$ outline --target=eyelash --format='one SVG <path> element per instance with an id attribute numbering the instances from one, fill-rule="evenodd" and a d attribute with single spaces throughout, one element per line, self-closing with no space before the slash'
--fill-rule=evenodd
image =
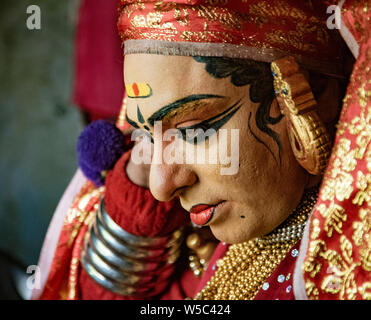
<path id="1" fill-rule="evenodd" d="M 208 139 L 209 137 L 207 134 L 206 138 L 203 134 L 204 139 L 200 140 L 199 135 L 200 137 L 200 131 L 197 129 L 201 129 L 203 133 L 212 128 L 212 127 L 208 121 L 202 121 L 204 122 L 187 127 L 182 127 L 178 128 L 179 131 L 182 139 L 190 143 L 195 144 L 197 140 L 197 142 L 202 142 Z M 191 137 L 188 136 L 187 130 L 194 130 L 195 135 Z"/>
<path id="2" fill-rule="evenodd" d="M 192 144 L 199 143 L 206 141 L 212 135 L 206 135 L 199 136 L 200 132 L 197 135 L 197 130 L 199 129 L 203 130 L 201 132 L 204 133 L 209 129 L 214 129 L 216 133 L 224 124 L 228 122 L 231 117 L 238 111 L 242 104 L 238 105 L 240 101 L 239 101 L 233 105 L 229 108 L 220 114 L 211 118 L 194 125 L 186 127 L 179 127 L 178 129 L 181 135 L 182 139 Z M 187 130 L 191 130 L 193 129 L 196 134 L 190 138 L 187 135 Z M 211 121 L 216 119 L 220 117 L 220 116 L 224 116 L 218 120 L 211 122 Z"/>

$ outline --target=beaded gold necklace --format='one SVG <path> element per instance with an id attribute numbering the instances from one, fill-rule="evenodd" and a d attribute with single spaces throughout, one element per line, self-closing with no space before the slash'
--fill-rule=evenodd
<path id="1" fill-rule="evenodd" d="M 231 245 L 228 249 L 225 256 L 217 262 L 217 269 L 215 273 L 203 289 L 196 295 L 195 300 L 249 300 L 253 299 L 260 289 L 265 281 L 284 258 L 290 249 L 302 236 L 306 221 L 317 200 L 318 187 L 306 191 L 299 205 L 286 221 L 271 233 L 260 238 L 253 239 L 247 242 Z"/>

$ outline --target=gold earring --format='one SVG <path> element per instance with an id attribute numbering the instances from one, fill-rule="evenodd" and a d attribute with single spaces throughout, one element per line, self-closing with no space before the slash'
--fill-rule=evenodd
<path id="1" fill-rule="evenodd" d="M 326 168 L 330 154 L 331 148 L 330 139 L 325 127 L 319 117 L 317 111 L 317 104 L 308 82 L 304 76 L 299 70 L 299 66 L 293 57 L 287 56 L 271 63 L 271 68 L 274 79 L 274 86 L 277 100 L 281 111 L 287 118 L 287 126 L 290 143 L 295 156 L 300 165 L 313 175 L 318 175 L 323 174 Z"/>

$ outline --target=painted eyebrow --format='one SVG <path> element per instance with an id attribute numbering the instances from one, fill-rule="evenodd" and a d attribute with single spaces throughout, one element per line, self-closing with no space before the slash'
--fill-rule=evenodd
<path id="1" fill-rule="evenodd" d="M 214 98 L 225 98 L 224 96 L 209 94 L 196 94 L 194 95 L 190 95 L 184 98 L 178 100 L 163 107 L 157 111 L 151 116 L 148 119 L 148 123 L 152 126 L 153 126 L 155 121 L 160 121 L 168 114 L 174 110 L 175 110 L 190 102 Z"/>
<path id="2" fill-rule="evenodd" d="M 208 123 L 227 114 L 227 116 L 224 116 L 226 117 L 231 114 L 233 115 L 241 106 L 240 101 L 241 103 L 241 98 L 240 100 L 222 112 L 217 115 L 210 118 L 201 122 L 201 124 Z M 180 127 L 177 129 L 185 129 L 199 126 L 200 124 L 199 122 L 198 124 L 187 127 Z M 223 117 L 223 118 L 216 121 L 214 122 L 217 122 L 225 118 Z M 234 108 L 236 109 L 232 111 L 233 112 L 229 112 Z M 237 107 L 237 108 L 234 107 L 238 106 Z"/>

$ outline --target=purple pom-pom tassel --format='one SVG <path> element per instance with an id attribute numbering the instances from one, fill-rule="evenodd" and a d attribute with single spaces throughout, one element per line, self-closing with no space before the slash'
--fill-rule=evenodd
<path id="1" fill-rule="evenodd" d="M 125 142 L 123 133 L 113 124 L 104 120 L 97 120 L 88 125 L 79 136 L 77 144 L 78 163 L 85 176 L 93 182 L 97 186 L 104 186 L 106 173 L 110 170 L 121 156 L 125 150 Z"/>

